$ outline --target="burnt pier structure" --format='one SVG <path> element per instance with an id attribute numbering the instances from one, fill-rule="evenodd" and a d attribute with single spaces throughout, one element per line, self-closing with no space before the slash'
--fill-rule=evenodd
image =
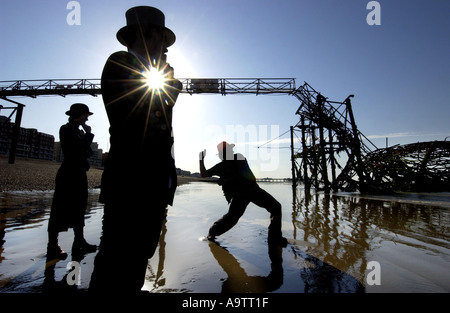
<path id="1" fill-rule="evenodd" d="M 314 188 L 327 192 L 339 190 L 356 190 L 367 193 L 402 191 L 450 191 L 450 142 L 444 141 L 423 142 L 380 149 L 358 130 L 352 108 L 352 94 L 342 101 L 332 101 L 306 83 L 297 87 L 295 78 L 188 78 L 179 80 L 183 83 L 182 93 L 186 93 L 191 95 L 204 93 L 225 95 L 242 94 L 253 94 L 257 95 L 280 94 L 293 96 L 301 102 L 295 113 L 299 118 L 299 123 L 290 127 L 292 182 L 294 187 L 301 181 L 307 189 Z M 14 163 L 16 149 L 23 109 L 25 105 L 9 98 L 14 97 L 29 97 L 34 98 L 45 95 L 65 96 L 70 95 L 85 95 L 98 96 L 101 92 L 100 79 L 47 79 L 38 80 L 0 81 L 0 99 L 10 103 L 7 107 L 0 105 L 0 109 L 8 109 L 12 110 L 8 120 L 15 114 L 15 126 L 9 151 L 9 163 Z"/>
<path id="2" fill-rule="evenodd" d="M 299 122 L 291 128 L 291 155 L 293 186 L 299 181 L 304 183 L 306 189 L 313 187 L 326 192 L 341 190 L 353 191 L 357 190 L 364 193 L 390 193 L 400 191 L 427 192 L 450 191 L 450 142 L 444 141 L 421 142 L 384 148 L 378 148 L 363 134 L 359 131 L 353 113 L 351 101 L 354 95 L 350 95 L 342 101 L 333 101 L 326 98 L 305 82 L 293 94 L 301 103 L 296 112 L 299 117 Z"/>

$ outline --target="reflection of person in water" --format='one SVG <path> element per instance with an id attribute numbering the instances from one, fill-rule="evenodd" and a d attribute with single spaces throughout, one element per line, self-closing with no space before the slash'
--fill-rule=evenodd
<path id="1" fill-rule="evenodd" d="M 294 254 L 299 260 L 304 259 L 309 266 L 303 267 L 300 271 L 300 276 L 303 282 L 303 293 L 362 293 L 366 291 L 364 285 L 351 275 L 307 253 L 297 248 L 293 248 L 292 250 Z"/>
<path id="2" fill-rule="evenodd" d="M 271 261 L 271 271 L 268 276 L 248 276 L 244 269 L 240 265 L 236 258 L 232 255 L 224 248 L 214 242 L 210 242 L 209 244 L 211 252 L 218 263 L 229 277 L 222 283 L 222 293 L 262 293 L 274 291 L 280 288 L 283 283 L 282 250 L 281 246 L 273 245 L 269 245 L 269 257 Z"/>
<path id="3" fill-rule="evenodd" d="M 114 53 L 108 59 L 103 70 L 101 81 L 103 99 L 110 124 L 110 138 L 111 146 L 102 179 L 101 200 L 104 204 L 103 231 L 89 290 L 106 292 L 117 288 L 126 293 L 139 292 L 143 286 L 148 262 L 156 250 L 166 212 L 167 204 L 172 205 L 177 182 L 175 163 L 172 153 L 173 140 L 172 133 L 172 110 L 182 86 L 180 82 L 173 77 L 174 71 L 166 61 L 167 48 L 175 42 L 175 34 L 165 26 L 165 15 L 154 7 L 140 6 L 129 9 L 126 13 L 127 25 L 118 31 L 117 38 L 129 50 Z"/>
<path id="4" fill-rule="evenodd" d="M 73 228 L 74 232 L 74 240 L 72 248 L 72 254 L 80 254 L 92 252 L 96 251 L 96 246 L 87 243 L 84 237 L 84 221 L 88 195 L 88 188 L 86 172 L 89 168 L 88 158 L 92 152 L 90 146 L 94 136 L 91 132 L 91 127 L 86 124 L 88 116 L 92 115 L 87 106 L 81 103 L 74 103 L 66 113 L 69 117 L 69 122 L 60 128 L 60 138 L 64 159 L 58 171 L 55 182 L 55 190 L 50 215 L 48 226 L 48 234 L 49 238 L 47 250 L 47 259 L 65 259 L 67 255 L 58 244 L 58 236 L 59 232 L 68 230 L 68 228 Z"/>
<path id="5" fill-rule="evenodd" d="M 287 240 L 282 236 L 281 229 L 281 204 L 271 195 L 259 187 L 245 157 L 241 154 L 234 154 L 233 149 L 235 144 L 229 144 L 225 141 L 217 144 L 218 156 L 222 161 L 207 171 L 204 164 L 204 158 L 206 154 L 206 150 L 200 153 L 199 157 L 200 161 L 200 172 L 202 177 L 220 176 L 219 183 L 222 187 L 226 199 L 230 204 L 228 213 L 213 224 L 209 231 L 208 238 L 212 240 L 216 237 L 228 231 L 236 224 L 245 211 L 250 202 L 264 208 L 271 214 L 268 239 L 270 243 L 286 246 Z"/>

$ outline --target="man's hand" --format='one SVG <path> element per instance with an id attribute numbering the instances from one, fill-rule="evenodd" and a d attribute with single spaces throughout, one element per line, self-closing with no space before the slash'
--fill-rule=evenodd
<path id="1" fill-rule="evenodd" d="M 167 62 L 163 69 L 163 73 L 166 79 L 174 79 L 174 69 L 175 68 L 171 67 Z"/>
<path id="2" fill-rule="evenodd" d="M 199 159 L 200 161 L 204 160 L 204 159 L 206 155 L 206 149 L 204 150 L 203 151 L 199 153 Z"/>

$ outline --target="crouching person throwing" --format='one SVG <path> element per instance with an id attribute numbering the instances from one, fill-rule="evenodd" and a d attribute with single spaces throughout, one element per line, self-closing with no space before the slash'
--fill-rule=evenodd
<path id="1" fill-rule="evenodd" d="M 224 142 L 217 144 L 218 156 L 222 161 L 211 168 L 207 170 L 204 164 L 204 159 L 206 155 L 206 149 L 199 154 L 201 176 L 205 177 L 220 176 L 218 182 L 222 187 L 226 199 L 229 204 L 228 213 L 214 223 L 209 230 L 208 239 L 212 240 L 231 229 L 238 221 L 245 211 L 249 203 L 252 202 L 258 206 L 266 209 L 270 214 L 270 221 L 268 239 L 269 244 L 274 244 L 286 247 L 288 241 L 282 236 L 281 229 L 282 214 L 281 211 L 281 205 L 274 197 L 264 190 L 256 183 L 256 179 L 250 168 L 246 159 L 242 154 L 234 154 L 233 149 L 235 145 Z"/>

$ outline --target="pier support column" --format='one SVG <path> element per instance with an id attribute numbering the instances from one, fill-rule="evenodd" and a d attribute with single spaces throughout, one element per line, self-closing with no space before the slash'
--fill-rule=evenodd
<path id="1" fill-rule="evenodd" d="M 12 139 L 9 151 L 9 158 L 8 163 L 10 164 L 14 164 L 15 162 L 16 152 L 20 133 L 21 123 L 23 111 L 23 109 L 25 105 L 15 101 L 5 98 L 7 97 L 2 97 L 2 99 L 8 101 L 17 105 L 17 108 L 15 109 L 16 113 L 15 122 L 13 128 Z"/>
<path id="2" fill-rule="evenodd" d="M 291 149 L 291 161 L 292 179 L 292 187 L 295 188 L 296 188 L 297 184 L 296 171 L 295 157 L 294 150 L 294 142 L 293 137 L 294 127 L 292 126 L 290 126 L 290 131 Z"/>

